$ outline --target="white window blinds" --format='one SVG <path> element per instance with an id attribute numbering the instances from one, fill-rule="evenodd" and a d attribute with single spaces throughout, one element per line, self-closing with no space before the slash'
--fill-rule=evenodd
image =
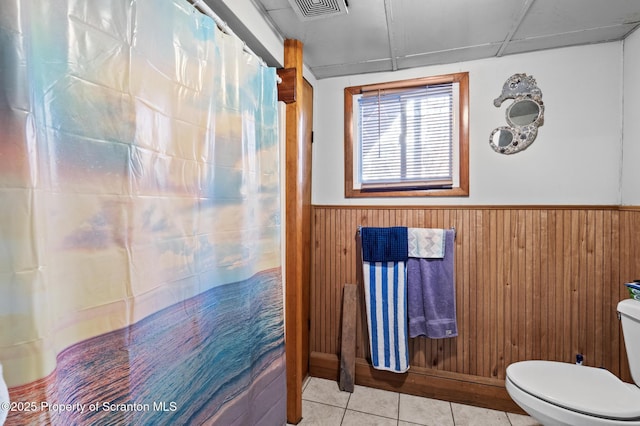
<path id="1" fill-rule="evenodd" d="M 454 118 L 453 83 L 441 84 L 401 89 L 377 90 L 364 93 L 358 100 L 359 112 L 359 158 L 358 177 L 362 190 L 375 190 L 379 188 L 444 188 L 451 187 L 453 183 L 453 158 Z"/>

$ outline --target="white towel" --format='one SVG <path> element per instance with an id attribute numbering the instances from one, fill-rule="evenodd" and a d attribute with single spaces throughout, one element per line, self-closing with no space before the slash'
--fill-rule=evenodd
<path id="1" fill-rule="evenodd" d="M 371 354 L 373 367 L 377 369 L 401 373 L 409 370 L 407 318 L 406 276 L 405 263 L 401 261 L 391 262 L 371 262 L 363 261 L 363 274 L 368 325 Z"/>
<path id="2" fill-rule="evenodd" d="M 419 228 L 408 228 L 408 256 L 416 258 L 443 258 L 445 253 L 445 229 Z"/>

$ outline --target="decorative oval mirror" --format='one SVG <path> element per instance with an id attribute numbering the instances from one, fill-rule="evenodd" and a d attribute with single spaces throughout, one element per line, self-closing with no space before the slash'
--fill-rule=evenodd
<path id="1" fill-rule="evenodd" d="M 514 136 L 512 132 L 509 128 L 504 127 L 495 129 L 491 136 L 491 140 L 493 143 L 495 145 L 502 148 L 506 147 L 513 142 Z"/>
<path id="2" fill-rule="evenodd" d="M 506 114 L 507 122 L 512 126 L 526 126 L 535 123 L 540 117 L 542 109 L 538 103 L 530 99 L 522 99 L 516 102 L 515 102 L 508 107 Z"/>
<path id="3" fill-rule="evenodd" d="M 505 99 L 514 99 L 514 102 L 506 109 L 506 121 L 510 127 L 503 126 L 493 130 L 489 139 L 490 146 L 497 152 L 504 154 L 512 154 L 526 149 L 536 139 L 538 127 L 543 125 L 544 119 L 544 106 L 542 100 L 542 93 L 533 77 L 522 74 L 513 74 L 504 84 L 501 95 L 494 100 L 494 105 L 499 108 Z"/>

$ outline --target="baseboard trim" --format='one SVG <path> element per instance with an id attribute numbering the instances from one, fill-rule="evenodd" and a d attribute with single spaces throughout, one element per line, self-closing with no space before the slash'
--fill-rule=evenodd
<path id="1" fill-rule="evenodd" d="M 355 383 L 359 385 L 453 402 L 521 414 L 526 414 L 508 395 L 503 380 L 436 370 L 412 366 L 407 373 L 399 374 L 374 369 L 364 358 L 356 358 Z M 340 363 L 337 355 L 317 352 L 310 353 L 309 374 L 314 377 L 318 377 L 338 381 L 340 372 Z"/>

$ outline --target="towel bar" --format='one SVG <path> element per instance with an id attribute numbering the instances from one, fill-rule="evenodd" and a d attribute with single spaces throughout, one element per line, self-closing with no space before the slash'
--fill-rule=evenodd
<path id="1" fill-rule="evenodd" d="M 454 233 L 454 240 L 455 240 L 457 236 L 457 232 L 455 226 L 453 226 L 450 228 Z M 357 230 L 357 234 L 360 234 L 362 227 L 362 225 L 358 225 Z"/>

